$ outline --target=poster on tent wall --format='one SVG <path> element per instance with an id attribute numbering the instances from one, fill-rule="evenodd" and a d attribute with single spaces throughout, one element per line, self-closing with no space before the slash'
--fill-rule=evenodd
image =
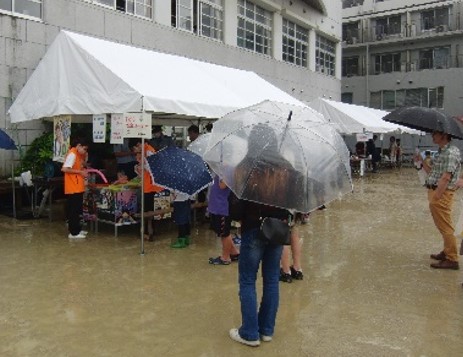
<path id="1" fill-rule="evenodd" d="M 67 115 L 61 116 L 55 116 L 53 124 L 54 131 L 53 150 L 53 161 L 61 162 L 64 163 L 65 157 L 70 147 L 71 125 L 71 116 Z"/>
<path id="2" fill-rule="evenodd" d="M 111 126 L 110 143 L 113 144 L 123 144 L 124 135 L 124 125 L 123 114 L 111 114 Z"/>
<path id="3" fill-rule="evenodd" d="M 124 129 L 124 137 L 131 138 L 141 138 L 150 139 L 152 138 L 151 127 L 151 115 L 146 113 L 124 113 L 123 117 Z"/>
<path id="4" fill-rule="evenodd" d="M 106 115 L 104 114 L 100 114 L 96 115 L 93 115 L 93 142 L 96 143 L 104 143 L 106 139 Z"/>

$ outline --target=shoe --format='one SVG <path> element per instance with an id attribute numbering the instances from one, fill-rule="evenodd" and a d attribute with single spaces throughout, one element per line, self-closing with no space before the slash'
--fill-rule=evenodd
<path id="1" fill-rule="evenodd" d="M 78 233 L 80 234 L 75 235 L 69 234 L 68 237 L 70 239 L 85 239 L 86 237 L 85 235 Z"/>
<path id="2" fill-rule="evenodd" d="M 436 254 L 431 254 L 430 257 L 432 259 L 441 261 L 446 260 L 446 256 L 444 252 L 442 250 L 440 253 Z"/>
<path id="3" fill-rule="evenodd" d="M 260 340 L 264 342 L 268 342 L 272 341 L 272 336 L 262 335 L 261 333 L 260 338 Z"/>
<path id="4" fill-rule="evenodd" d="M 231 261 L 224 260 L 219 256 L 215 258 L 209 258 L 209 264 L 216 265 L 230 265 L 231 263 Z"/>
<path id="5" fill-rule="evenodd" d="M 171 244 L 171 248 L 186 248 L 187 246 L 185 241 L 187 239 L 183 237 L 178 237 L 176 242 Z"/>
<path id="6" fill-rule="evenodd" d="M 154 236 L 153 234 L 149 235 L 150 234 L 144 234 L 144 241 L 154 242 Z"/>
<path id="7" fill-rule="evenodd" d="M 296 270 L 292 265 L 290 268 L 291 273 L 291 277 L 296 280 L 303 280 L 303 275 L 302 271 Z"/>
<path id="8" fill-rule="evenodd" d="M 243 339 L 239 334 L 239 333 L 238 329 L 234 328 L 233 328 L 229 331 L 229 335 L 231 339 L 237 342 L 247 345 L 247 346 L 256 347 L 260 346 L 260 340 L 258 340 L 252 341 Z"/>
<path id="9" fill-rule="evenodd" d="M 443 260 L 442 260 L 437 263 L 430 264 L 431 267 L 437 269 L 447 269 L 458 270 L 459 268 L 459 263 L 454 261 L 451 261 L 447 259 Z"/>
<path id="10" fill-rule="evenodd" d="M 311 214 L 302 214 L 301 220 L 301 224 L 307 224 L 309 221 L 309 215 Z"/>
<path id="11" fill-rule="evenodd" d="M 230 257 L 232 262 L 240 260 L 239 259 L 240 254 L 239 253 L 237 254 L 230 254 Z"/>
<path id="12" fill-rule="evenodd" d="M 290 273 L 285 273 L 281 268 L 280 270 L 280 274 L 279 281 L 290 283 L 292 282 L 292 277 Z"/>
<path id="13" fill-rule="evenodd" d="M 236 234 L 235 234 L 233 238 L 232 239 L 233 243 L 236 247 L 236 245 L 241 245 L 241 237 Z"/>
<path id="14" fill-rule="evenodd" d="M 190 239 L 192 239 L 188 236 L 184 237 L 185 241 L 184 239 L 185 245 L 185 246 L 189 246 L 190 244 Z"/>
<path id="15" fill-rule="evenodd" d="M 81 235 L 85 235 L 85 237 L 88 233 L 88 231 L 82 230 L 78 233 Z"/>

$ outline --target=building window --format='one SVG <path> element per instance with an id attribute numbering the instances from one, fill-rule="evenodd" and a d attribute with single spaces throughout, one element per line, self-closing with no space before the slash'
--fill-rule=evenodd
<path id="1" fill-rule="evenodd" d="M 421 12 L 421 26 L 423 30 L 430 30 L 435 28 L 442 29 L 449 24 L 449 8 L 441 8 L 437 9 L 433 9 Z"/>
<path id="2" fill-rule="evenodd" d="M 351 92 L 346 92 L 341 94 L 341 102 L 344 103 L 349 104 L 353 104 L 353 93 Z"/>
<path id="3" fill-rule="evenodd" d="M 8 14 L 17 15 L 23 15 L 41 19 L 42 17 L 42 6 L 43 0 L 0 0 L 0 12 L 5 12 L 5 10 Z"/>
<path id="4" fill-rule="evenodd" d="M 317 34 L 316 39 L 316 71 L 329 75 L 334 76 L 335 74 L 335 43 L 328 39 Z"/>
<path id="5" fill-rule="evenodd" d="M 207 37 L 219 40 L 223 40 L 223 0 L 171 0 L 172 18 L 172 26 L 181 29 L 192 32 L 201 36 Z"/>
<path id="6" fill-rule="evenodd" d="M 92 0 L 92 2 L 98 4 L 106 6 L 122 12 L 146 18 L 153 19 L 153 0 Z"/>
<path id="7" fill-rule="evenodd" d="M 441 48 L 437 48 L 421 50 L 419 53 L 419 65 L 420 65 L 419 69 L 441 69 L 450 67 L 450 47 L 443 47 Z"/>
<path id="8" fill-rule="evenodd" d="M 388 90 L 370 93 L 370 105 L 372 108 L 383 109 L 393 109 L 404 106 L 415 106 L 435 108 L 443 108 L 444 96 L 444 87 L 438 87 L 434 88 L 423 88 L 405 89 L 394 91 Z"/>
<path id="9" fill-rule="evenodd" d="M 263 54 L 270 55 L 271 53 L 272 23 L 272 13 L 256 5 L 248 0 L 238 0 L 238 17 L 237 40 L 237 46 Z"/>
<path id="10" fill-rule="evenodd" d="M 358 21 L 356 22 L 344 23 L 342 26 L 342 40 L 344 41 L 348 44 L 356 44 L 359 38 L 359 23 Z"/>
<path id="11" fill-rule="evenodd" d="M 309 31 L 306 29 L 290 21 L 283 19 L 283 60 L 287 62 L 293 63 L 300 66 L 307 67 L 308 41 Z"/>
<path id="12" fill-rule="evenodd" d="M 401 57 L 400 53 L 395 53 L 391 54 L 381 54 L 375 55 L 375 74 L 388 73 L 401 71 Z"/>
<path id="13" fill-rule="evenodd" d="M 346 57 L 342 59 L 342 76 L 345 77 L 358 76 L 359 74 L 359 56 L 356 56 L 352 57 Z"/>
<path id="14" fill-rule="evenodd" d="M 348 8 L 356 6 L 363 5 L 364 0 L 342 0 L 342 8 Z"/>
<path id="15" fill-rule="evenodd" d="M 398 16 L 393 16 L 381 18 L 376 19 L 376 23 L 375 32 L 378 40 L 385 36 L 401 34 L 401 15 L 396 15 Z"/>

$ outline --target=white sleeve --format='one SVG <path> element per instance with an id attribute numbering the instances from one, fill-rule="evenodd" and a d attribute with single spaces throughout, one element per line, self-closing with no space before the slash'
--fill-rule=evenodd
<path id="1" fill-rule="evenodd" d="M 63 165 L 63 167 L 68 168 L 72 168 L 74 166 L 76 159 L 76 155 L 72 152 L 68 154 L 65 161 Z"/>

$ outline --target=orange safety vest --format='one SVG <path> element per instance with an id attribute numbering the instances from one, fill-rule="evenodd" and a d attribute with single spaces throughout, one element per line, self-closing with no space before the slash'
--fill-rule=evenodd
<path id="1" fill-rule="evenodd" d="M 68 173 L 64 172 L 64 193 L 67 194 L 83 193 L 85 190 L 85 183 L 83 175 L 72 173 Z M 71 153 L 75 153 L 76 158 L 75 162 L 71 169 L 77 170 L 81 170 L 82 166 L 83 156 L 78 153 L 77 149 L 74 147 L 67 152 L 66 158 Z"/>
<path id="2" fill-rule="evenodd" d="M 144 175 L 144 187 L 143 192 L 145 193 L 156 192 L 160 192 L 164 190 L 165 189 L 155 184 L 154 183 L 152 179 L 151 175 L 145 168 Z M 155 153 L 156 151 L 152 146 L 147 143 L 145 143 L 144 147 L 145 157 L 146 159 L 148 152 L 150 152 Z"/>

